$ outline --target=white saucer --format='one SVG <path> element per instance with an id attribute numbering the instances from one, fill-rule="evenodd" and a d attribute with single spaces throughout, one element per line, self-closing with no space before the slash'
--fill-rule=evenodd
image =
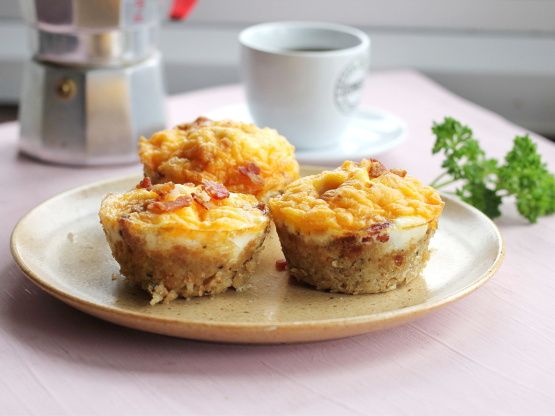
<path id="1" fill-rule="evenodd" d="M 296 156 L 299 162 L 310 164 L 323 164 L 336 165 L 341 163 L 345 160 L 359 160 L 365 157 L 375 156 L 396 147 L 405 139 L 407 128 L 406 123 L 398 117 L 385 111 L 371 107 L 362 106 L 357 112 L 352 121 L 341 142 L 336 146 L 310 150 L 296 150 Z M 206 116 L 213 119 L 230 119 L 247 122 L 253 122 L 245 103 L 236 103 L 209 111 Z"/>

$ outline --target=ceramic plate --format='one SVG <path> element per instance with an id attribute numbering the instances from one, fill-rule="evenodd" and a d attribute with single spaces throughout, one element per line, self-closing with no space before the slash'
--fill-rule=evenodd
<path id="1" fill-rule="evenodd" d="M 169 305 L 159 304 L 151 307 L 144 293 L 128 285 L 118 273 L 118 265 L 113 259 L 101 228 L 97 214 L 101 200 L 106 193 L 126 191 L 138 183 L 139 177 L 129 177 L 92 184 L 65 192 L 41 204 L 25 216 L 16 227 L 12 236 L 12 253 L 19 266 L 35 284 L 64 302 L 94 316 L 122 325 L 146 331 L 193 339 L 241 343 L 284 343 L 323 340 L 350 336 L 397 325 L 416 318 L 467 295 L 487 281 L 499 267 L 503 254 L 503 244 L 496 226 L 481 212 L 457 200 L 445 197 L 446 205 L 437 231 L 431 243 L 431 258 L 422 275 L 408 285 L 388 293 L 371 295 L 344 295 L 317 291 L 289 279 L 287 272 L 276 272 L 275 261 L 283 257 L 275 231 L 268 238 L 251 289 L 240 293 L 232 290 L 218 296 L 175 301 Z M 303 173 L 314 173 L 316 168 L 305 167 Z"/>
<path id="2" fill-rule="evenodd" d="M 296 150 L 296 157 L 299 162 L 307 164 L 314 164 L 339 165 L 345 160 L 359 160 L 364 157 L 375 156 L 401 144 L 405 138 L 407 130 L 405 122 L 395 115 L 376 108 L 362 106 L 355 115 L 341 142 L 336 146 L 313 150 Z M 226 118 L 248 122 L 253 122 L 245 103 L 237 103 L 209 111 L 206 116 L 213 119 L 222 119 Z"/>

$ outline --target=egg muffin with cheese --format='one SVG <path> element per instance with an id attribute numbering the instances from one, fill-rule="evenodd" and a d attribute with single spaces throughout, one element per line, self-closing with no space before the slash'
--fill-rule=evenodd
<path id="1" fill-rule="evenodd" d="M 350 294 L 385 292 L 405 284 L 419 275 L 429 258 L 428 244 L 436 229 L 444 204 L 436 190 L 421 183 L 401 170 L 388 170 L 378 161 L 370 159 L 357 163 L 346 160 L 340 168 L 301 178 L 288 186 L 282 195 L 270 200 L 269 205 L 291 275 L 297 279 L 321 289 Z"/>
<path id="2" fill-rule="evenodd" d="M 161 301 L 168 302 L 180 296 L 186 298 L 220 293 L 231 287 L 240 290 L 245 288 L 256 264 L 257 258 L 269 229 L 270 220 L 266 209 L 254 196 L 229 192 L 223 185 L 205 179 L 200 185 L 168 183 L 153 185 L 147 177 L 134 189 L 124 194 L 109 194 L 102 202 L 99 216 L 113 255 L 120 266 L 120 271 L 130 281 L 142 287 L 152 296 L 151 305 Z"/>
<path id="3" fill-rule="evenodd" d="M 155 183 L 171 182 L 200 184 L 204 179 L 222 183 L 232 192 L 251 194 L 264 201 L 273 195 L 282 192 L 285 186 L 299 177 L 299 167 L 294 156 L 294 147 L 282 136 L 271 128 L 259 128 L 254 125 L 227 120 L 213 121 L 200 116 L 194 122 L 180 125 L 175 128 L 154 133 L 149 139 L 141 138 L 139 145 L 139 155 L 144 167 L 144 174 Z"/>

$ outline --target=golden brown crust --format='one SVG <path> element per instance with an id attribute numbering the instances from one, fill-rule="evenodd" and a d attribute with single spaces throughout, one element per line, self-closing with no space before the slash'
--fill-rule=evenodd
<path id="1" fill-rule="evenodd" d="M 308 240 L 297 234 L 291 233 L 287 227 L 276 225 L 277 230 L 290 274 L 298 280 L 320 289 L 349 294 L 376 293 L 389 291 L 408 283 L 419 275 L 425 266 L 429 257 L 428 244 L 435 231 L 435 227 L 429 227 L 424 237 L 402 250 L 390 250 L 387 246 L 387 241 L 382 241 L 378 238 L 369 238 L 358 235 L 335 239 L 329 242 L 323 243 Z"/>
<path id="2" fill-rule="evenodd" d="M 224 250 L 214 250 L 206 245 L 190 246 L 184 245 L 158 249 L 149 247 L 145 240 L 145 236 L 136 234 L 129 221 L 122 219 L 120 223 L 119 238 L 110 238 L 110 233 L 106 232 L 112 251 L 113 255 L 120 265 L 120 273 L 127 277 L 129 281 L 148 291 L 152 296 L 151 305 L 161 301 L 168 302 L 178 297 L 186 298 L 200 296 L 213 295 L 223 292 L 230 287 L 240 290 L 246 286 L 250 277 L 254 271 L 262 246 L 269 229 L 269 224 L 264 231 L 248 243 L 238 255 L 234 257 Z"/>
<path id="3" fill-rule="evenodd" d="M 294 156 L 294 147 L 274 130 L 266 128 L 261 129 L 253 125 L 226 120 L 214 121 L 201 117 L 193 122 L 180 125 L 173 129 L 157 132 L 149 139 L 141 138 L 139 146 L 139 155 L 144 167 L 145 176 L 149 177 L 153 183 L 172 182 L 201 184 L 204 179 L 222 183 L 232 192 L 251 194 L 262 200 L 283 191 L 286 185 L 299 177 L 299 168 Z"/>
<path id="4" fill-rule="evenodd" d="M 387 170 L 378 160 L 366 159 L 358 163 L 346 161 L 337 169 L 301 178 L 287 186 L 283 194 L 268 201 L 274 222 L 286 223 L 292 232 L 299 232 L 305 235 L 338 237 L 364 231 L 376 223 L 390 222 L 400 218 L 413 217 L 417 223 L 424 224 L 435 220 L 440 216 L 444 204 L 436 190 L 428 186 L 424 186 L 416 179 L 399 170 Z"/>
<path id="5" fill-rule="evenodd" d="M 218 294 L 230 287 L 240 289 L 244 287 L 255 266 L 257 257 L 268 230 L 270 222 L 267 212 L 258 208 L 259 203 L 254 196 L 230 193 L 220 184 L 211 183 L 195 186 L 169 183 L 153 185 L 144 180 L 135 189 L 123 194 L 110 194 L 103 200 L 99 214 L 102 225 L 114 257 L 120 265 L 121 273 L 131 281 L 149 292 L 152 296 L 152 304 L 162 301 L 170 301 L 180 296 L 187 297 Z"/>
<path id="6" fill-rule="evenodd" d="M 299 280 L 321 289 L 350 294 L 383 292 L 394 289 L 417 277 L 423 269 L 428 259 L 428 243 L 436 228 L 444 204 L 436 190 L 421 184 L 418 180 L 407 175 L 405 170 L 389 170 L 375 159 L 366 159 L 358 163 L 347 161 L 338 169 L 302 178 L 289 185 L 282 195 L 268 201 L 270 208 L 291 275 Z"/>
<path id="7" fill-rule="evenodd" d="M 162 233 L 168 236 L 187 236 L 191 239 L 195 239 L 196 232 L 211 232 L 226 231 L 239 233 L 264 228 L 268 220 L 266 213 L 258 208 L 259 202 L 253 195 L 230 193 L 218 184 L 211 185 L 217 190 L 208 190 L 205 184 L 196 186 L 189 184 L 184 185 L 169 183 L 153 185 L 146 188 L 140 186 L 123 194 L 108 194 L 103 201 L 100 214 L 104 224 L 113 224 L 123 217 L 128 218 L 141 233 L 158 234 Z"/>

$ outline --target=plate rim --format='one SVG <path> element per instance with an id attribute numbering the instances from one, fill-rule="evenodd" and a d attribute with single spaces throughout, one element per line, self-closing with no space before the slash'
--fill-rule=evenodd
<path id="1" fill-rule="evenodd" d="M 197 321 L 185 320 L 156 316 L 147 316 L 142 313 L 116 307 L 100 304 L 69 293 L 44 279 L 27 264 L 18 249 L 18 235 L 25 222 L 33 213 L 52 201 L 80 191 L 117 182 L 129 181 L 133 178 L 139 178 L 138 173 L 102 180 L 71 188 L 61 192 L 41 202 L 21 217 L 13 229 L 10 238 L 10 248 L 13 259 L 25 276 L 34 284 L 49 294 L 63 302 L 84 312 L 117 324 L 149 332 L 171 335 L 168 331 L 158 331 L 154 329 L 145 329 L 139 326 L 130 325 L 126 319 L 132 319 L 165 325 L 173 325 L 202 330 L 215 330 L 219 328 L 225 330 L 264 331 L 270 328 L 274 331 L 304 328 L 327 328 L 339 325 L 355 328 L 360 325 L 378 322 L 384 322 L 383 328 L 390 326 L 396 321 L 405 322 L 412 316 L 418 317 L 454 302 L 470 294 L 483 285 L 497 272 L 503 262 L 506 252 L 505 242 L 496 224 L 488 217 L 476 208 L 449 195 L 441 194 L 449 203 L 459 205 L 485 219 L 493 229 L 498 243 L 498 249 L 494 261 L 482 275 L 471 283 L 448 296 L 432 301 L 427 301 L 418 304 L 392 310 L 349 317 L 304 321 L 258 323 L 254 322 L 225 322 L 203 320 Z M 328 169 L 321 166 L 309 165 L 303 165 L 304 169 Z M 223 340 L 201 337 L 187 337 L 193 339 L 215 340 L 222 342 L 231 342 Z M 272 341 L 266 340 L 258 343 L 283 343 L 284 341 Z M 340 338 L 336 336 L 327 338 L 323 337 L 318 339 L 329 339 Z M 110 319 L 106 316 L 114 316 L 121 319 Z M 370 330 L 356 333 L 370 332 Z"/>

